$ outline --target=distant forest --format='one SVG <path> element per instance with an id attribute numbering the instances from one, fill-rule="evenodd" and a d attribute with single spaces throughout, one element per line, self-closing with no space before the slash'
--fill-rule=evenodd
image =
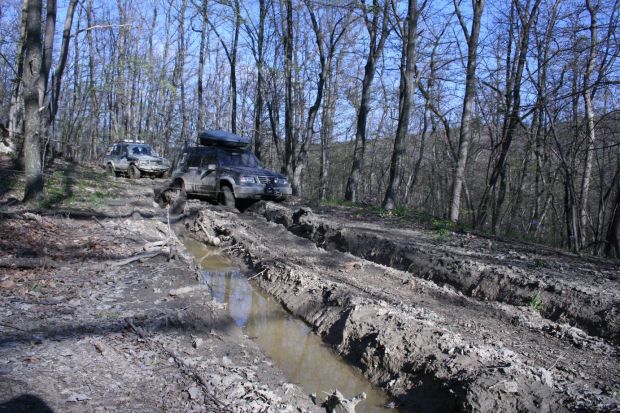
<path id="1" fill-rule="evenodd" d="M 107 144 L 122 139 L 144 140 L 169 159 L 176 160 L 185 145 L 194 144 L 199 130 L 220 129 L 250 137 L 255 153 L 265 165 L 287 174 L 296 195 L 314 199 L 371 204 L 389 211 L 406 209 L 487 232 L 543 242 L 575 251 L 620 258 L 620 31 L 620 0 L 400 0 L 63 0 L 0 0 L 0 117 L 3 151 L 11 153 L 26 175 L 25 201 L 37 199 L 44 190 L 44 165 L 57 157 L 79 162 L 98 162 Z"/>

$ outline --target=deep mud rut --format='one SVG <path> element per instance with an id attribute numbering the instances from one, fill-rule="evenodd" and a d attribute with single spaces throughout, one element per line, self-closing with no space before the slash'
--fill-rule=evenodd
<path id="1" fill-rule="evenodd" d="M 213 301 L 193 258 L 170 232 L 165 211 L 153 205 L 152 181 L 131 182 L 119 180 L 127 189 L 95 211 L 32 211 L 24 206 L 4 207 L 0 215 L 0 412 L 268 412 L 321 411 L 299 387 L 289 382 L 265 355 L 234 323 L 223 306 Z M 127 263 L 127 259 L 144 253 L 144 247 L 163 240 L 175 241 L 176 258 L 168 260 L 168 253 Z"/>
<path id="2" fill-rule="evenodd" d="M 411 228 L 389 219 L 363 219 L 340 207 L 313 211 L 301 206 L 258 203 L 242 214 L 194 200 L 188 202 L 183 215 L 170 217 L 153 202 L 153 187 L 161 183 L 145 180 L 133 182 L 117 178 L 118 194 L 95 209 L 43 211 L 0 201 L 0 412 L 118 412 L 321 411 L 300 387 L 287 381 L 283 374 L 237 326 L 224 307 L 213 300 L 195 262 L 175 237 L 220 238 L 223 250 L 250 268 L 251 282 L 268 292 L 293 314 L 303 319 L 329 344 L 374 383 L 394 396 L 400 411 L 619 411 L 620 371 L 618 352 L 619 270 L 615 263 L 585 259 L 549 249 L 457 233 L 439 241 L 432 232 Z M 173 252 L 126 262 L 162 240 Z M 542 306 L 537 311 L 526 304 L 538 293 Z"/>
<path id="3" fill-rule="evenodd" d="M 280 301 L 288 310 L 304 319 L 340 353 L 358 367 L 373 382 L 393 394 L 410 411 L 619 411 L 620 369 L 618 354 L 618 267 L 613 263 L 588 260 L 543 248 L 535 249 L 524 244 L 510 244 L 458 234 L 448 241 L 438 241 L 427 231 L 389 227 L 339 216 L 332 211 L 327 216 L 299 207 L 260 203 L 241 215 L 190 204 L 187 227 L 198 232 L 195 219 L 225 240 L 260 276 L 253 281 Z M 543 307 L 538 311 L 527 305 L 534 294 L 539 294 Z"/>

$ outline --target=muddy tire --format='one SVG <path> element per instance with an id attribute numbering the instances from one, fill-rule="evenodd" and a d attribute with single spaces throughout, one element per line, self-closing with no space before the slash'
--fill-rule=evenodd
<path id="1" fill-rule="evenodd" d="M 141 175 L 141 173 L 139 169 L 134 165 L 130 165 L 129 169 L 128 170 L 128 175 L 130 179 L 139 179 Z"/>
<path id="2" fill-rule="evenodd" d="M 162 190 L 161 200 L 164 205 L 168 205 L 172 214 L 181 214 L 185 211 L 185 207 L 187 200 L 187 193 L 186 193 L 183 181 L 175 181 L 172 185 L 163 191 Z"/>
<path id="3" fill-rule="evenodd" d="M 235 207 L 235 198 L 232 189 L 228 186 L 223 186 L 221 187 L 220 198 L 220 203 L 227 207 L 231 207 L 231 208 Z"/>
<path id="4" fill-rule="evenodd" d="M 111 163 L 108 163 L 106 166 L 105 170 L 106 174 L 107 175 L 111 177 L 115 177 L 116 175 L 115 169 Z"/>

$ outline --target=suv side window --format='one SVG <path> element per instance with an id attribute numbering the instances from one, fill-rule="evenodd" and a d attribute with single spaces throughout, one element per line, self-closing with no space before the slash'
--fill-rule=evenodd
<path id="1" fill-rule="evenodd" d="M 201 165 L 201 167 L 206 169 L 208 164 L 217 164 L 217 156 L 215 152 L 213 151 L 208 151 L 202 156 Z"/>
<path id="2" fill-rule="evenodd" d="M 116 145 L 114 152 L 114 155 L 117 156 L 123 156 L 127 155 L 127 145 Z"/>
<path id="3" fill-rule="evenodd" d="M 189 154 L 189 157 L 187 161 L 187 166 L 190 167 L 198 167 L 200 166 L 201 154 L 198 152 L 193 152 Z"/>

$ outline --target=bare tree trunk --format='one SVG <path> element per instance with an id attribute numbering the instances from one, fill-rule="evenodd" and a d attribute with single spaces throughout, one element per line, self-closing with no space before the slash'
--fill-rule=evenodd
<path id="1" fill-rule="evenodd" d="M 612 214 L 607 231 L 605 253 L 606 257 L 620 259 L 620 179 L 618 181 L 616 196 L 612 210 Z"/>
<path id="2" fill-rule="evenodd" d="M 23 96 L 25 109 L 24 136 L 24 160 L 26 184 L 24 197 L 24 201 L 30 201 L 41 197 L 43 192 L 43 177 L 41 151 L 40 93 L 40 80 L 42 63 L 42 47 L 41 30 L 42 0 L 28 0 L 28 5 L 26 23 L 26 30 L 23 79 Z"/>
<path id="3" fill-rule="evenodd" d="M 402 166 L 405 149 L 404 141 L 408 130 L 413 96 L 415 88 L 415 81 L 414 77 L 416 56 L 418 19 L 419 13 L 417 0 L 409 0 L 407 16 L 403 33 L 402 31 L 403 45 L 400 73 L 399 102 L 399 114 L 390 169 L 390 174 L 388 186 L 382 205 L 385 210 L 390 211 L 395 208 L 397 192 L 400 188 L 401 178 L 403 173 Z"/>
<path id="4" fill-rule="evenodd" d="M 334 70 L 329 70 L 326 82 L 326 91 L 325 102 L 321 117 L 321 128 L 320 132 L 321 144 L 319 174 L 319 196 L 321 200 L 327 200 L 329 182 L 328 175 L 330 167 L 330 147 L 333 137 L 333 129 L 337 95 L 338 95 L 338 86 L 337 77 L 340 69 L 341 53 L 336 60 Z"/>
<path id="5" fill-rule="evenodd" d="M 285 87 L 285 124 L 284 129 L 285 135 L 284 162 L 282 169 L 283 173 L 287 175 L 291 174 L 293 170 L 294 142 L 295 142 L 294 130 L 293 107 L 293 41 L 293 13 L 291 0 L 285 0 L 286 15 L 283 33 L 284 57 L 285 61 L 284 65 Z"/>
<path id="6" fill-rule="evenodd" d="M 479 35 L 481 22 L 481 18 L 484 6 L 484 0 L 472 0 L 473 12 L 473 17 L 471 31 L 468 31 L 458 5 L 457 0 L 454 0 L 455 8 L 464 34 L 467 41 L 468 53 L 463 109 L 462 113 L 457 164 L 454 171 L 453 186 L 450 215 L 450 219 L 453 223 L 458 221 L 460 211 L 461 195 L 464 180 L 470 142 L 472 137 L 472 115 L 475 93 L 475 77 Z"/>
<path id="7" fill-rule="evenodd" d="M 261 132 L 262 126 L 262 120 L 264 103 L 263 92 L 263 80 L 264 50 L 264 35 L 267 10 L 265 0 L 259 0 L 259 22 L 256 43 L 256 56 L 257 70 L 256 93 L 254 113 L 254 153 L 260 161 L 262 157 L 262 151 L 263 145 Z"/>
<path id="8" fill-rule="evenodd" d="M 88 30 L 86 34 L 89 52 L 88 70 L 89 86 L 89 95 L 91 108 L 90 119 L 91 124 L 90 128 L 91 136 L 91 144 L 94 152 L 96 144 L 95 139 L 98 135 L 99 127 L 99 109 L 97 92 L 95 84 L 95 48 L 92 30 Z M 90 27 L 93 25 L 94 19 L 93 0 L 89 0 L 87 4 L 86 17 L 87 15 L 87 26 Z"/>
<path id="9" fill-rule="evenodd" d="M 45 95 L 47 91 L 48 78 L 52 63 L 55 30 L 57 9 L 56 0 L 47 0 L 46 11 L 45 27 L 43 49 L 43 58 L 41 68 L 41 74 L 38 79 L 40 92 L 39 95 L 39 106 L 43 108 L 44 104 Z M 44 123 L 41 127 L 45 128 Z"/>
<path id="10" fill-rule="evenodd" d="M 232 105 L 231 116 L 231 132 L 237 134 L 237 81 L 236 74 L 237 66 L 236 68 L 238 49 L 238 45 L 241 20 L 239 0 L 233 0 L 231 6 L 235 15 L 235 23 L 233 37 L 233 42 L 231 50 L 230 63 L 230 76 L 231 88 L 230 92 Z"/>
<path id="11" fill-rule="evenodd" d="M 520 42 L 519 47 L 516 51 L 516 67 L 511 67 L 510 60 L 510 48 L 507 53 L 506 76 L 507 82 L 506 89 L 506 110 L 503 125 L 499 158 L 494 166 L 488 183 L 485 188 L 479 204 L 476 226 L 481 227 L 487 218 L 487 211 L 491 193 L 499 182 L 500 186 L 496 202 L 493 206 L 494 210 L 492 228 L 494 233 L 498 233 L 500 212 L 505 196 L 505 184 L 504 180 L 507 158 L 516 130 L 520 123 L 521 91 L 522 77 L 528 50 L 531 27 L 537 16 L 541 0 L 536 0 L 532 6 L 531 10 L 523 10 L 518 1 L 514 0 L 511 11 L 515 9 L 519 16 L 519 24 L 520 30 L 519 34 Z M 510 21 L 511 27 L 515 21 Z"/>
<path id="12" fill-rule="evenodd" d="M 9 135 L 9 141 L 13 144 L 18 143 L 18 135 L 22 141 L 21 131 L 23 124 L 20 119 L 20 116 L 23 111 L 23 80 L 24 58 L 26 47 L 26 32 L 28 12 L 28 1 L 23 1 L 21 12 L 20 31 L 20 37 L 16 62 L 16 79 L 11 101 L 9 112 L 9 121 L 8 125 Z M 23 148 L 23 145 L 15 145 Z"/>
<path id="13" fill-rule="evenodd" d="M 352 167 L 346 186 L 345 199 L 352 202 L 357 202 L 358 194 L 358 187 L 361 181 L 366 145 L 366 132 L 367 119 L 370 108 L 370 95 L 372 83 L 375 75 L 376 65 L 382 53 L 385 42 L 391 30 L 391 23 L 389 23 L 389 14 L 390 0 L 384 0 L 384 5 L 382 10 L 378 0 L 374 0 L 372 7 L 372 19 L 370 19 L 364 3 L 362 5 L 365 23 L 370 39 L 369 49 L 362 82 L 360 104 L 358 109 L 356 125 L 355 146 Z M 379 21 L 380 17 L 382 21 L 380 29 L 379 27 Z"/>
<path id="14" fill-rule="evenodd" d="M 63 32 L 62 41 L 58 63 L 52 75 L 52 94 L 50 104 L 50 114 L 49 123 L 52 123 L 55 119 L 58 108 L 58 103 L 60 96 L 60 91 L 63 74 L 65 69 L 71 36 L 71 30 L 75 9 L 77 4 L 77 0 L 70 0 L 67 10 Z"/>
<path id="15" fill-rule="evenodd" d="M 588 60 L 584 76 L 584 88 L 583 92 L 586 123 L 587 144 L 585 165 L 581 184 L 580 193 L 579 220 L 580 224 L 579 239 L 579 243 L 581 247 L 585 246 L 587 241 L 587 226 L 588 228 L 587 215 L 588 199 L 592 169 L 594 150 L 594 145 L 596 136 L 594 126 L 594 112 L 592 100 L 593 92 L 590 83 L 597 57 L 596 49 L 598 40 L 597 31 L 597 13 L 600 6 L 598 0 L 594 6 L 591 0 L 586 0 L 586 5 L 590 18 L 590 43 Z"/>
<path id="16" fill-rule="evenodd" d="M 180 139 L 185 145 L 188 141 L 188 132 L 189 116 L 186 108 L 185 85 L 185 55 L 186 51 L 185 42 L 185 17 L 187 6 L 187 0 L 182 0 L 181 7 L 179 15 L 178 49 L 176 67 L 177 71 L 176 72 L 180 87 L 180 108 L 182 119 L 182 123 Z"/>
<path id="17" fill-rule="evenodd" d="M 202 19 L 201 23 L 198 67 L 197 88 L 198 112 L 197 129 L 201 130 L 205 128 L 205 103 L 203 93 L 205 58 L 206 36 L 208 16 L 208 0 L 202 0 L 202 3 L 200 11 Z"/>

